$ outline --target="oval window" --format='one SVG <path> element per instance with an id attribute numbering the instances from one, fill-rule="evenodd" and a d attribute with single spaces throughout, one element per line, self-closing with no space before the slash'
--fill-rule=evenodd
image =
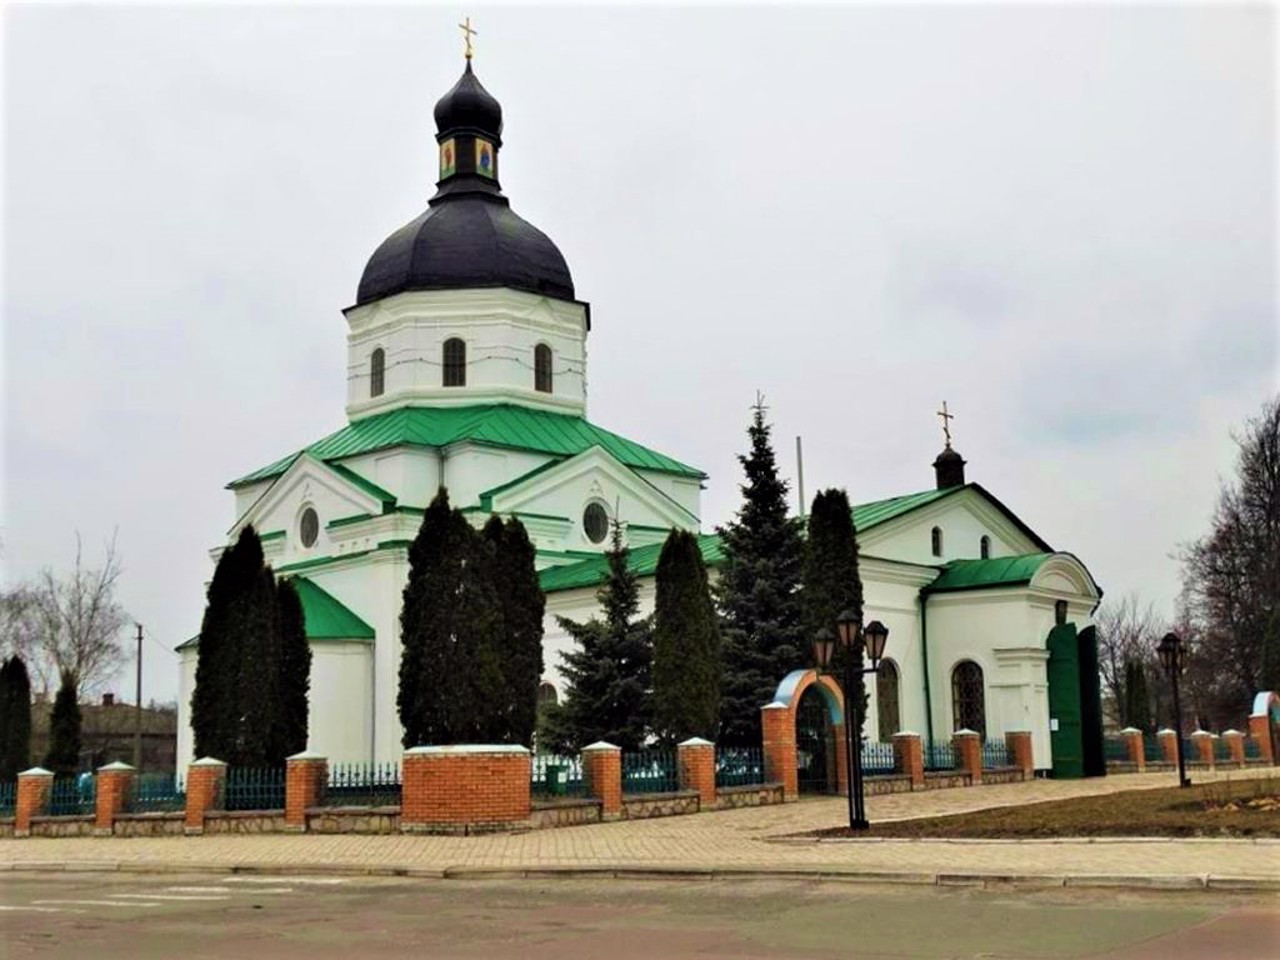
<path id="1" fill-rule="evenodd" d="M 309 507 L 303 511 L 300 522 L 300 535 L 303 546 L 309 548 L 315 545 L 318 539 L 319 527 L 318 515 L 313 508 Z"/>
<path id="2" fill-rule="evenodd" d="M 588 539 L 593 543 L 601 543 L 606 539 L 609 529 L 609 519 L 605 508 L 599 503 L 593 501 L 586 506 L 583 516 L 583 526 Z"/>

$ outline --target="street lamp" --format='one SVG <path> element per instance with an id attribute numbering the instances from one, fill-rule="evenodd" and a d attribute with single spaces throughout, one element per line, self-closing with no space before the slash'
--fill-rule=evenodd
<path id="1" fill-rule="evenodd" d="M 834 638 L 829 628 L 820 628 L 813 641 L 815 661 L 820 672 L 826 672 L 835 648 L 841 649 L 843 656 L 843 691 L 846 708 L 845 731 L 847 766 L 849 773 L 849 818 L 851 830 L 865 830 L 870 827 L 865 814 L 863 783 L 860 749 L 855 749 L 854 740 L 855 732 L 861 725 L 861 704 L 853 685 L 855 676 L 878 673 L 879 663 L 883 656 L 889 632 L 881 622 L 875 621 L 860 629 L 856 613 L 846 609 L 838 616 Z M 859 643 L 864 644 L 870 667 L 857 670 L 853 668 L 854 653 Z"/>
<path id="2" fill-rule="evenodd" d="M 1184 667 L 1185 657 L 1185 649 L 1180 638 L 1174 632 L 1169 632 L 1157 643 L 1157 652 L 1162 665 L 1172 680 L 1175 719 L 1176 749 L 1180 787 L 1188 787 L 1192 784 L 1185 771 L 1185 760 L 1182 733 L 1182 720 L 1179 690 L 1179 677 Z"/>

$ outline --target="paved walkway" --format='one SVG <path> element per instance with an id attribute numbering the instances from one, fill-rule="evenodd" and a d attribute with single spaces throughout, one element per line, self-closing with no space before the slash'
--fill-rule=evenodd
<path id="1" fill-rule="evenodd" d="M 0 841 L 0 870 L 96 862 L 109 869 L 228 867 L 399 870 L 443 876 L 474 870 L 588 869 L 869 873 L 909 875 L 986 874 L 1052 877 L 1249 877 L 1280 887 L 1280 841 L 1172 840 L 940 841 L 871 839 L 852 842 L 776 842 L 783 835 L 846 823 L 846 800 L 825 797 L 785 805 L 685 816 L 486 836 L 222 835 L 201 837 L 32 839 Z M 918 817 L 1172 785 L 1170 775 L 1117 775 L 1098 780 L 1033 782 L 871 797 L 866 801 L 871 821 Z M 1195 775 L 1196 782 L 1274 775 L 1274 771 L 1251 770 Z"/>

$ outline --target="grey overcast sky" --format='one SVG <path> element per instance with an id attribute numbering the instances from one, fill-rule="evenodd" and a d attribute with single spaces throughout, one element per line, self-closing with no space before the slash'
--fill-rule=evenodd
<path id="1" fill-rule="evenodd" d="M 794 436 L 804 435 L 807 491 L 838 484 L 859 501 L 928 489 L 942 438 L 935 412 L 945 397 L 969 471 L 1054 545 L 1080 555 L 1111 597 L 1135 591 L 1170 613 L 1177 589 L 1176 545 L 1202 533 L 1235 455 L 1229 432 L 1277 390 L 1275 11 L 1259 6 L 474 7 L 416 6 L 8 6 L 4 15 L 4 580 L 71 563 L 78 529 L 92 558 L 115 527 L 126 570 L 120 595 L 151 635 L 145 696 L 176 697 L 173 646 L 198 630 L 209 556 L 234 519 L 225 482 L 338 429 L 344 422 L 345 320 L 365 260 L 385 236 L 424 209 L 436 168 L 432 107 L 463 69 L 458 21 L 469 11 L 479 31 L 475 71 L 505 108 L 503 185 L 515 209 L 557 241 L 591 310 L 591 420 L 707 470 L 704 529 L 735 512 L 749 403 L 765 392 L 785 473 L 794 476 Z"/>

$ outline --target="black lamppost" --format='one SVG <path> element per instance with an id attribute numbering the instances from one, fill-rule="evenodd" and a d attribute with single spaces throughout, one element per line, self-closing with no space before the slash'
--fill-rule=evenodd
<path id="1" fill-rule="evenodd" d="M 1158 642 L 1157 649 L 1160 662 L 1172 680 L 1173 699 L 1175 718 L 1176 750 L 1180 787 L 1189 787 L 1192 783 L 1186 775 L 1182 731 L 1182 719 L 1179 690 L 1179 677 L 1184 667 L 1185 651 L 1180 638 L 1174 632 L 1169 632 Z"/>
<path id="2" fill-rule="evenodd" d="M 886 645 L 889 631 L 880 621 L 873 621 L 860 631 L 857 618 L 853 611 L 845 610 L 838 618 L 834 637 L 829 627 L 819 630 L 813 641 L 815 661 L 820 672 L 826 672 L 834 651 L 837 647 L 843 652 L 843 691 L 846 708 L 845 733 L 849 788 L 848 792 L 850 830 L 865 830 L 870 827 L 865 814 L 864 796 L 860 746 L 855 748 L 854 734 L 861 726 L 861 704 L 854 688 L 854 676 L 876 674 Z M 859 643 L 864 643 L 870 667 L 857 670 L 853 668 L 854 653 Z"/>

